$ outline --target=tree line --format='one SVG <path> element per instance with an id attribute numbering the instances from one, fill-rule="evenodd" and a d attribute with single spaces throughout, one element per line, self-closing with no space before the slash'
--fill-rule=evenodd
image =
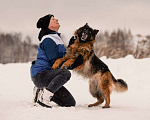
<path id="1" fill-rule="evenodd" d="M 22 34 L 20 33 L 1 33 L 0 31 L 0 63 L 4 64 L 9 63 L 26 62 L 30 61 L 34 58 L 31 58 L 36 55 L 37 51 L 37 45 L 31 44 L 31 38 L 28 36 L 27 35 L 23 41 L 22 38 Z"/>
<path id="2" fill-rule="evenodd" d="M 129 28 L 129 30 L 123 29 L 125 30 L 118 29 L 118 30 L 110 32 L 106 31 L 102 32 L 102 31 L 97 35 L 95 45 L 95 53 L 96 53 L 98 57 L 106 56 L 108 58 L 115 58 L 113 59 L 124 57 L 130 54 L 134 56 L 134 58 L 140 59 L 150 57 L 150 35 L 144 36 L 143 36 L 139 34 L 135 36 L 133 36 Z"/>
<path id="3" fill-rule="evenodd" d="M 139 34 L 135 36 L 133 36 L 130 30 L 125 30 L 118 29 L 118 30 L 110 32 L 106 31 L 102 32 L 101 30 L 96 37 L 96 40 L 94 46 L 94 50 L 97 56 L 100 57 L 105 56 L 108 58 L 115 58 L 113 59 L 124 57 L 130 54 L 132 54 L 135 58 L 140 59 L 150 57 L 150 35 L 148 35 L 145 37 Z M 34 60 L 36 57 L 38 45 L 34 44 L 32 44 L 31 39 L 29 36 L 26 36 L 24 40 L 22 40 L 22 34 L 20 33 L 4 33 L 0 32 L 0 63 L 4 64 L 8 63 L 27 62 Z M 137 42 L 135 44 L 135 38 L 137 38 Z M 63 35 L 62 39 L 65 39 Z"/>

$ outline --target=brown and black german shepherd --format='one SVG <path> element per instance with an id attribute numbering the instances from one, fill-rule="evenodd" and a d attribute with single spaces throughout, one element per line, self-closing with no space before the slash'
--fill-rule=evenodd
<path id="1" fill-rule="evenodd" d="M 113 90 L 115 90 L 119 92 L 124 92 L 128 90 L 128 87 L 126 83 L 121 79 L 115 79 L 111 72 L 110 71 L 107 65 L 103 62 L 94 54 L 93 45 L 95 41 L 96 34 L 97 34 L 99 30 L 94 30 L 87 24 L 75 31 L 75 35 L 77 38 L 72 45 L 70 45 L 67 49 L 66 53 L 64 57 L 56 60 L 56 61 L 52 67 L 53 69 L 57 69 L 61 64 L 63 61 L 67 61 L 61 66 L 62 70 L 63 68 L 67 68 L 73 64 L 76 58 L 80 55 L 84 56 L 83 57 L 83 61 L 82 65 L 79 66 L 74 69 L 77 73 L 82 75 L 84 77 L 89 79 L 89 90 L 92 96 L 96 98 L 97 98 L 97 102 L 92 104 L 88 105 L 88 107 L 96 106 L 103 103 L 105 99 L 105 106 L 104 104 L 103 108 L 109 108 L 110 106 L 110 95 Z"/>

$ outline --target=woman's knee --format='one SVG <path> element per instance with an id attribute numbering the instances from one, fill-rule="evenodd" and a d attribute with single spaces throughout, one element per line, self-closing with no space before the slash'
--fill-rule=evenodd
<path id="1" fill-rule="evenodd" d="M 65 80 L 69 80 L 71 76 L 71 74 L 69 70 L 64 69 L 63 71 L 62 69 L 62 75 L 67 79 Z"/>

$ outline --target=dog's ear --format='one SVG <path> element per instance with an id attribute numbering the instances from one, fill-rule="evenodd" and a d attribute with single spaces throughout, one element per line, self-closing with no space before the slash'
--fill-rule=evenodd
<path id="1" fill-rule="evenodd" d="M 84 26 L 84 27 L 87 26 L 88 26 L 88 24 L 87 22 Z"/>
<path id="2" fill-rule="evenodd" d="M 96 34 L 100 31 L 95 29 L 93 31 L 93 35 L 98 35 Z"/>

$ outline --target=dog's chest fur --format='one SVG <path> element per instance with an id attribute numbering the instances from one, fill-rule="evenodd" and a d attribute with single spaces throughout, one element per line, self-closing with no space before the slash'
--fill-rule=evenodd
<path id="1" fill-rule="evenodd" d="M 86 60 L 82 68 L 80 69 L 74 69 L 74 71 L 75 71 L 79 74 L 83 76 L 85 78 L 90 79 L 93 75 L 91 68 L 92 68 L 90 61 L 91 61 L 91 57 L 90 59 Z"/>
<path id="2" fill-rule="evenodd" d="M 94 73 L 93 74 L 91 61 L 92 57 L 88 60 L 87 60 L 82 68 L 83 69 L 74 69 L 74 71 L 75 71 L 79 74 L 83 76 L 83 77 L 88 79 L 89 80 L 90 88 L 90 92 L 94 98 L 95 96 L 98 92 L 101 93 L 102 93 L 100 86 L 100 81 L 101 83 L 100 79 L 101 73 L 102 75 L 101 71 L 96 71 L 98 72 Z"/>

